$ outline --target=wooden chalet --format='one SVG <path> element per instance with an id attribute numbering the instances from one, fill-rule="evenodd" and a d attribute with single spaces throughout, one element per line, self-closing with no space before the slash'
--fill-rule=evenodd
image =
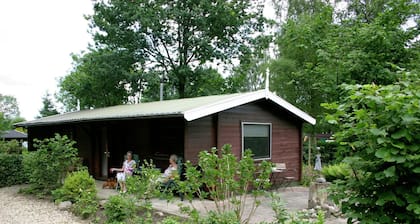
<path id="1" fill-rule="evenodd" d="M 56 133 L 65 134 L 77 142 L 77 147 L 84 163 L 95 178 L 101 179 L 109 176 L 109 167 L 117 167 L 121 166 L 124 154 L 130 150 L 139 155 L 139 159 L 152 159 L 158 167 L 167 167 L 169 154 L 177 154 L 194 163 L 200 151 L 216 147 L 220 148 L 225 144 L 231 144 L 233 152 L 238 156 L 242 155 L 244 149 L 251 148 L 257 160 L 269 160 L 275 163 L 285 163 L 288 169 L 296 171 L 287 175 L 294 175 L 296 180 L 300 180 L 302 155 L 302 126 L 304 122 L 315 124 L 316 120 L 304 112 L 267 90 L 260 90 L 255 92 L 220 95 L 152 102 L 132 105 L 122 105 L 90 110 L 85 110 L 46 117 L 31 121 L 19 123 L 15 126 L 27 127 L 28 135 L 29 149 L 32 149 L 33 139 L 40 139 L 51 137 Z"/>

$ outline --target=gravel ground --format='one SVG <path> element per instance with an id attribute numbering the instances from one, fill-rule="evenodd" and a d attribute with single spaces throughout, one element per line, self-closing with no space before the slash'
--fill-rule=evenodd
<path id="1" fill-rule="evenodd" d="M 0 188 L 0 223 L 3 224 L 41 224 L 47 224 L 51 223 L 58 224 L 72 223 L 77 224 L 86 224 L 89 222 L 74 216 L 71 212 L 65 211 L 60 211 L 56 205 L 50 201 L 37 199 L 35 198 L 23 195 L 17 193 L 22 186 L 14 186 L 8 187 Z"/>

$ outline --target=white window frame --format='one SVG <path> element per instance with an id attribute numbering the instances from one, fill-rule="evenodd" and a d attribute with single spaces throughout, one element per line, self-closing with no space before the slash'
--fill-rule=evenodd
<path id="1" fill-rule="evenodd" d="M 241 141 L 242 147 L 241 145 L 242 151 L 242 156 L 244 155 L 244 151 L 247 149 L 244 149 L 244 126 L 247 125 L 264 125 L 269 126 L 269 157 L 265 158 L 256 158 L 253 160 L 258 161 L 267 160 L 271 160 L 272 156 L 272 123 L 254 122 L 241 122 Z"/>

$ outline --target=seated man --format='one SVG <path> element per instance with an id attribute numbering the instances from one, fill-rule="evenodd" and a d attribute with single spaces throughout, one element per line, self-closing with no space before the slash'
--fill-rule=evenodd
<path id="1" fill-rule="evenodd" d="M 123 163 L 123 165 L 121 169 L 115 168 L 110 168 L 111 172 L 117 171 L 117 180 L 121 187 L 121 191 L 124 193 L 127 191 L 126 186 L 126 177 L 128 176 L 132 176 L 133 173 L 136 167 L 136 162 L 132 159 L 132 155 L 133 156 L 131 151 L 128 151 L 126 155 L 126 159 Z"/>

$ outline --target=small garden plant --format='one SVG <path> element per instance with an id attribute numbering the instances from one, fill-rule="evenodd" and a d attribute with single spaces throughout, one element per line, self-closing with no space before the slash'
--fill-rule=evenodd
<path id="1" fill-rule="evenodd" d="M 96 197 L 97 193 L 95 181 L 89 174 L 87 170 L 84 169 L 82 170 L 70 173 L 66 178 L 62 187 L 53 191 L 52 190 L 52 195 L 56 202 L 69 201 L 73 203 L 72 211 L 77 215 L 86 218 L 97 212 L 98 207 L 98 203 Z"/>
<path id="2" fill-rule="evenodd" d="M 201 200 L 209 198 L 213 200 L 215 208 L 210 214 L 231 219 L 231 214 L 234 214 L 235 220 L 241 223 L 248 223 L 260 203 L 258 196 L 262 196 L 270 186 L 270 178 L 272 164 L 266 161 L 256 164 L 253 158 L 250 150 L 246 150 L 242 158 L 238 158 L 231 152 L 231 145 L 224 145 L 220 151 L 214 148 L 209 151 L 201 151 L 199 155 L 198 168 L 187 161 L 186 166 L 185 181 L 179 181 L 180 190 L 185 194 L 187 199 L 191 201 L 195 194 Z M 194 208 L 182 208 L 186 211 L 189 211 L 192 219 L 198 219 L 196 209 Z M 251 205 L 251 210 L 245 213 L 245 204 Z"/>

